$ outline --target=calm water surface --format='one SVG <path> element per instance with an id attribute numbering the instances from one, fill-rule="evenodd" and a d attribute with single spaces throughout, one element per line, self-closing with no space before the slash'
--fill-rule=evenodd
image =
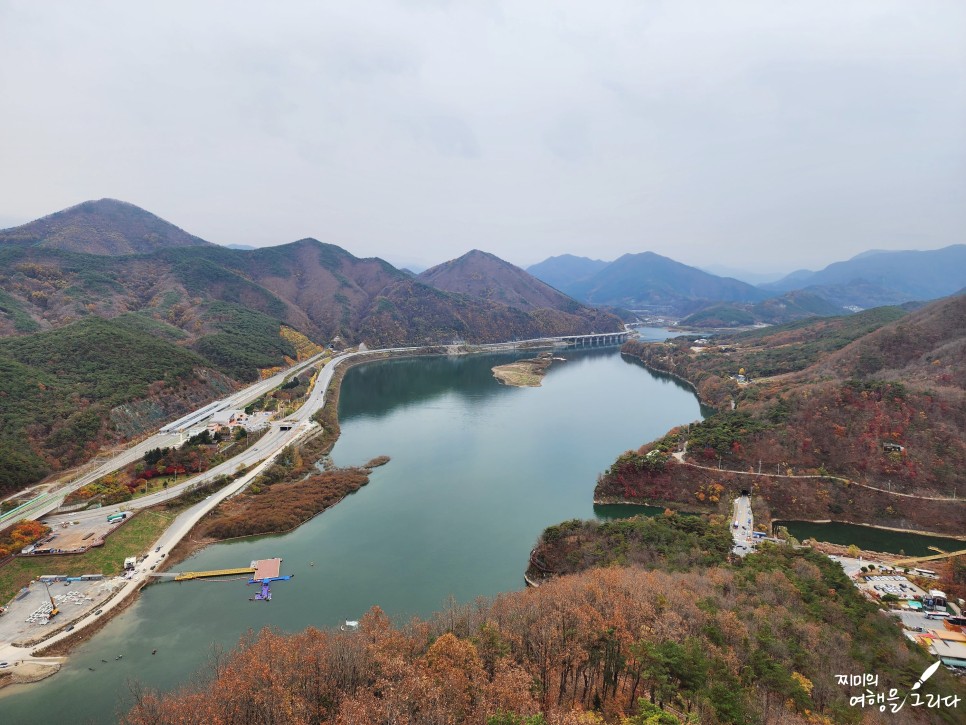
<path id="1" fill-rule="evenodd" d="M 799 521 L 775 522 L 775 525 L 785 525 L 791 534 L 800 540 L 811 538 L 821 541 L 845 545 L 854 544 L 864 550 L 884 552 L 914 556 L 925 556 L 937 553 L 927 547 L 934 546 L 946 551 L 966 550 L 966 542 L 959 540 L 935 536 L 902 533 L 865 526 L 833 522 L 829 523 L 816 523 Z M 935 562 L 920 565 L 928 568 L 934 568 Z"/>
<path id="2" fill-rule="evenodd" d="M 543 528 L 566 519 L 628 515 L 629 507 L 593 507 L 592 496 L 596 478 L 620 453 L 659 436 L 672 426 L 698 419 L 702 413 L 692 392 L 671 379 L 655 376 L 613 348 L 563 352 L 569 360 L 552 365 L 540 388 L 508 388 L 493 380 L 491 366 L 530 354 L 384 361 L 353 368 L 344 379 L 340 410 L 342 435 L 331 455 L 338 465 L 358 465 L 385 453 L 392 462 L 374 471 L 369 485 L 293 533 L 217 545 L 200 552 L 180 568 L 198 570 L 245 566 L 251 559 L 283 556 L 283 573 L 295 573 L 294 580 L 275 584 L 271 603 L 248 602 L 253 590 L 240 581 L 165 583 L 149 587 L 132 607 L 76 651 L 60 673 L 43 684 L 0 695 L 0 721 L 8 723 L 110 722 L 129 704 L 128 683 L 134 679 L 164 691 L 196 679 L 214 644 L 231 648 L 246 631 L 272 625 L 291 632 L 308 626 L 331 627 L 359 617 L 376 604 L 398 620 L 434 612 L 451 596 L 461 601 L 522 588 L 528 553 Z"/>

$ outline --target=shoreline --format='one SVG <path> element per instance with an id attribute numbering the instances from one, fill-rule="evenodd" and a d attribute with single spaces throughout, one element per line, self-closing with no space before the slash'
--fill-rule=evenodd
<path id="1" fill-rule="evenodd" d="M 696 385 L 692 381 L 673 372 L 656 367 L 650 364 L 638 355 L 624 351 L 622 346 L 620 354 L 625 355 L 639 361 L 647 371 L 668 376 L 686 385 L 692 390 L 700 405 L 701 405 L 711 410 L 718 411 L 718 408 L 705 400 L 701 396 Z"/>
<path id="2" fill-rule="evenodd" d="M 351 358 L 338 364 L 326 388 L 326 403 L 312 417 L 325 419 L 330 405 L 331 422 L 327 425 L 317 423 L 323 428 L 322 435 L 326 437 L 320 456 L 328 455 L 342 433 L 338 424 L 338 405 L 342 381 L 346 372 L 354 367 L 384 360 L 454 355 L 460 356 L 536 349 L 532 343 L 523 346 L 519 343 L 496 343 L 492 349 L 476 346 L 453 353 L 442 346 L 429 346 L 403 351 L 375 351 L 360 358 Z M 76 633 L 45 646 L 42 639 L 37 644 L 22 648 L 25 652 L 14 658 L 24 666 L 29 659 L 47 656 L 54 652 L 65 660 L 75 647 L 90 640 L 118 615 L 138 600 L 142 589 L 158 582 L 149 579 L 127 593 L 94 622 L 79 629 Z M 204 538 L 191 538 L 201 523 L 199 519 L 168 553 L 163 562 L 155 571 L 162 572 L 182 563 L 195 554 L 213 544 L 234 540 L 266 535 L 262 533 L 224 539 Z M 53 675 L 60 670 L 56 670 L 32 682 L 14 683 L 8 678 L 0 679 L 0 690 L 11 684 L 30 684 Z M 292 529 L 293 531 L 325 512 L 330 506 Z M 118 594 L 114 594 L 104 602 L 114 601 Z M 48 638 L 55 636 L 60 632 L 54 632 Z M 33 646 L 38 649 L 30 651 Z"/>
<path id="3" fill-rule="evenodd" d="M 920 530 L 899 528 L 880 525 L 833 519 L 822 519 L 818 520 L 804 519 L 788 519 L 778 518 L 772 520 L 772 524 L 784 525 L 788 523 L 840 524 L 864 527 L 899 533 L 910 534 L 946 539 L 962 541 L 966 542 L 966 535 L 957 535 L 940 533 Z M 888 552 L 880 552 L 878 553 L 888 554 Z"/>
<path id="4" fill-rule="evenodd" d="M 536 358 L 523 359 L 492 367 L 491 371 L 493 375 L 500 383 L 509 387 L 540 387 L 547 371 L 555 359 L 552 352 L 542 352 Z"/>
<path id="5" fill-rule="evenodd" d="M 389 352 L 372 354 L 346 360 L 337 366 L 326 388 L 325 403 L 311 418 L 322 426 L 321 436 L 325 439 L 320 457 L 328 456 L 341 434 L 338 419 L 338 408 L 342 382 L 345 375 L 351 368 L 383 360 L 441 356 L 455 354 L 438 348 L 423 351 Z M 141 590 L 156 582 L 149 580 L 128 592 L 95 622 L 46 647 L 41 644 L 34 654 L 24 653 L 27 657 L 66 656 L 77 646 L 90 640 L 120 613 L 138 601 Z M 194 538 L 195 533 L 203 523 L 203 519 L 196 522 L 170 550 L 162 565 L 157 567 L 157 571 L 168 571 L 213 544 L 267 535 L 266 532 L 222 539 L 208 537 Z M 593 505 L 623 505 L 663 507 L 682 513 L 693 513 L 694 509 L 689 510 L 665 503 L 593 498 Z M 811 523 L 842 523 L 943 538 L 966 540 L 966 536 L 954 536 L 929 532 L 841 521 L 825 520 Z M 457 351 L 458 356 L 502 352 L 483 348 Z M 693 384 L 679 376 L 654 368 L 656 372 L 673 377 L 684 382 L 693 390 L 696 397 L 701 400 Z M 326 511 L 330 506 L 289 530 L 294 531 Z M 8 677 L 0 680 L 0 690 L 11 684 L 31 684 L 10 682 Z M 44 677 L 55 675 L 59 668 Z M 652 370 L 650 366 L 644 364 L 645 369 Z M 893 556 L 885 552 L 880 552 L 886 556 Z M 528 586 L 536 586 L 527 581 Z"/>

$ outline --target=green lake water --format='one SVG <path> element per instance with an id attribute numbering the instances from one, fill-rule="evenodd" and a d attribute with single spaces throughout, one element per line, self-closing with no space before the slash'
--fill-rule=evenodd
<path id="1" fill-rule="evenodd" d="M 775 526 L 784 525 L 795 538 L 802 540 L 809 538 L 831 543 L 845 545 L 854 544 L 864 550 L 902 554 L 913 556 L 925 556 L 937 553 L 927 547 L 934 546 L 946 551 L 966 549 L 966 542 L 948 538 L 891 531 L 865 526 L 833 522 L 827 523 L 817 523 L 798 521 L 776 522 Z M 930 569 L 930 563 L 921 565 Z"/>
<path id="2" fill-rule="evenodd" d="M 244 566 L 255 558 L 283 557 L 282 572 L 296 574 L 292 581 L 275 583 L 271 603 L 249 602 L 254 588 L 240 581 L 201 581 L 156 584 L 144 590 L 138 601 L 75 651 L 60 674 L 38 685 L 0 692 L 0 721 L 7 723 L 113 722 L 128 705 L 130 682 L 168 691 L 198 678 L 214 646 L 231 648 L 247 631 L 273 625 L 287 631 L 336 626 L 378 605 L 398 621 L 438 610 L 450 596 L 462 601 L 522 588 L 528 553 L 544 527 L 572 518 L 625 516 L 640 509 L 633 507 L 594 507 L 592 500 L 596 478 L 620 453 L 659 436 L 674 426 L 701 418 L 700 406 L 690 389 L 669 378 L 656 376 L 612 347 L 561 352 L 568 361 L 553 363 L 540 388 L 509 388 L 494 380 L 489 368 L 533 353 L 381 361 L 351 369 L 344 379 L 340 408 L 342 434 L 331 455 L 337 465 L 357 465 L 385 453 L 392 462 L 374 471 L 370 484 L 292 533 L 209 546 L 178 568 L 200 570 Z"/>

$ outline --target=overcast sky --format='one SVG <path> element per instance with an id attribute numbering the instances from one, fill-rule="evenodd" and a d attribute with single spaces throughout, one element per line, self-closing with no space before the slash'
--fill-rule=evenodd
<path id="1" fill-rule="evenodd" d="M 936 248 L 966 240 L 966 3 L 880 0 L 703 0 L 594 0 L 250 2 L 0 2 L 0 227 L 16 224 L 89 199 L 111 197 L 133 202 L 210 241 L 264 246 L 310 236 L 398 263 L 432 265 L 476 247 L 523 265 L 565 252 L 605 259 L 650 250 L 690 264 L 780 271 L 819 267 L 869 249 Z"/>

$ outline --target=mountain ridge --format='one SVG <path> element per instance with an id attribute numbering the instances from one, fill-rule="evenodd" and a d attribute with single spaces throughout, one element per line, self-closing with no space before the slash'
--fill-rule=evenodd
<path id="1" fill-rule="evenodd" d="M 135 205 L 114 199 L 105 199 L 87 201 L 16 227 L 0 230 L 0 244 L 46 247 L 81 253 L 109 256 L 150 253 L 164 248 L 194 246 L 207 246 L 212 244 Z"/>
<path id="2" fill-rule="evenodd" d="M 951 295 L 966 286 L 966 244 L 954 244 L 938 249 L 889 251 L 869 250 L 844 261 L 835 262 L 818 271 L 797 271 L 776 282 L 760 285 L 762 289 L 781 292 L 797 289 L 808 289 L 835 301 L 850 298 L 852 303 L 865 308 L 886 303 L 899 303 L 915 300 L 931 300 Z M 865 296 L 856 294 L 850 288 L 860 284 L 867 286 Z"/>

